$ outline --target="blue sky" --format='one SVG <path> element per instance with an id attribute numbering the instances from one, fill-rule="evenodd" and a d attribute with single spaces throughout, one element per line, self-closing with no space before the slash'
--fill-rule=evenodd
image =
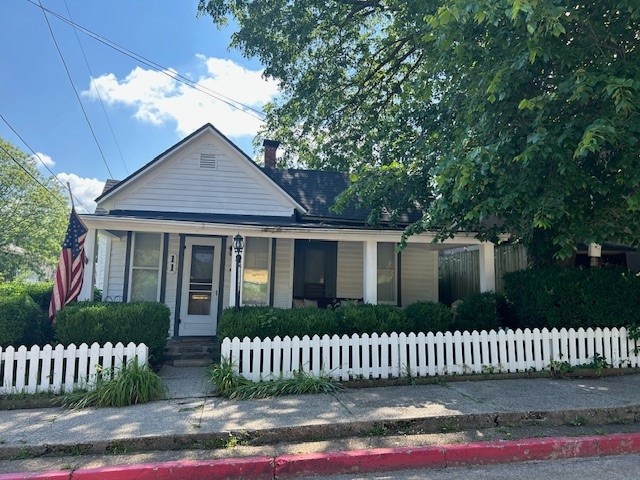
<path id="1" fill-rule="evenodd" d="M 97 140 L 93 136 L 67 75 L 37 0 L 1 0 L 0 5 L 0 59 L 3 73 L 0 77 L 0 113 L 26 142 L 28 146 L 0 119 L 0 136 L 30 154 L 30 146 L 64 182 L 70 181 L 74 193 L 91 212 L 94 206 L 91 200 L 99 193 L 106 178 L 122 179 L 206 122 L 211 122 L 248 154 L 253 155 L 251 142 L 261 124 L 258 119 L 175 80 L 176 73 L 197 83 L 201 90 L 214 91 L 258 110 L 277 93 L 276 85 L 261 78 L 262 68 L 257 60 L 243 58 L 238 51 L 227 49 L 234 26 L 219 31 L 208 17 L 196 18 L 198 0 L 160 1 L 111 0 L 107 2 L 83 0 L 40 0 L 44 7 L 117 44 L 168 69 L 164 74 L 95 40 L 51 14 L 47 15 L 52 29 Z"/>

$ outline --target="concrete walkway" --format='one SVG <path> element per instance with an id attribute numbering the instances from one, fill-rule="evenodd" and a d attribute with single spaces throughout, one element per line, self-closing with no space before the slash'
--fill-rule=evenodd
<path id="1" fill-rule="evenodd" d="M 117 451 L 171 450 L 193 445 L 213 447 L 235 435 L 265 442 L 337 438 L 362 434 L 403 422 L 404 426 L 424 432 L 506 425 L 552 425 L 588 423 L 617 423 L 636 421 L 640 416 L 640 374 L 590 379 L 557 380 L 546 378 L 449 382 L 440 384 L 348 389 L 333 395 L 307 395 L 257 400 L 233 401 L 211 396 L 211 388 L 206 379 L 206 369 L 198 367 L 165 367 L 161 371 L 169 392 L 169 399 L 148 404 L 121 408 L 94 408 L 79 410 L 56 408 L 0 411 L 0 460 L 14 458 L 20 454 L 33 456 L 67 452 L 102 454 Z"/>

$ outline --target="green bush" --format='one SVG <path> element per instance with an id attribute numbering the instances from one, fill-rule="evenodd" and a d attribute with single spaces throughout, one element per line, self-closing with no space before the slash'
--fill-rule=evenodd
<path id="1" fill-rule="evenodd" d="M 312 307 L 293 309 L 282 309 L 270 307 L 241 307 L 238 311 L 233 308 L 224 309 L 217 327 L 217 333 L 220 338 L 248 337 L 253 338 L 257 337 L 262 338 L 280 336 L 280 337 L 289 336 L 319 335 L 335 333 L 335 322 L 333 312 L 329 310 Z"/>
<path id="2" fill-rule="evenodd" d="M 15 282 L 0 284 L 0 297 L 5 296 L 9 296 L 19 294 L 28 294 L 42 310 L 44 312 L 48 312 L 50 302 L 53 288 L 52 282 L 29 283 Z"/>
<path id="3" fill-rule="evenodd" d="M 335 310 L 338 332 L 341 335 L 345 334 L 347 335 L 369 333 L 374 333 L 408 332 L 412 331 L 412 325 L 401 308 L 389 305 L 379 305 L 363 304 L 359 305 L 341 307 Z"/>
<path id="4" fill-rule="evenodd" d="M 52 336 L 52 330 L 49 324 L 47 316 L 27 293 L 13 293 L 9 294 L 5 292 L 0 298 L 0 347 L 13 346 L 18 347 L 22 345 L 29 347 L 33 345 L 42 345 L 49 342 Z"/>
<path id="5" fill-rule="evenodd" d="M 507 319 L 508 307 L 505 296 L 491 292 L 471 294 L 463 299 L 455 310 L 453 329 L 461 331 L 486 330 L 496 330 L 510 322 Z"/>
<path id="6" fill-rule="evenodd" d="M 450 308 L 441 303 L 422 301 L 411 304 L 405 308 L 405 314 L 408 320 L 412 325 L 415 332 L 445 332 L 450 330 L 453 320 L 452 312 Z"/>
<path id="7" fill-rule="evenodd" d="M 170 312 L 167 306 L 161 303 L 149 302 L 116 303 L 111 302 L 79 302 L 65 307 L 56 315 L 55 334 L 59 342 L 66 346 L 71 343 L 78 345 L 82 343 L 91 344 L 95 342 L 102 344 L 107 342 L 128 344 L 130 342 L 146 344 L 149 348 L 151 362 L 155 364 L 162 362 L 163 353 L 167 340 L 170 318 Z"/>
<path id="8" fill-rule="evenodd" d="M 620 268 L 601 268 L 579 269 L 552 267 L 545 267 L 509 273 L 504 276 L 506 293 L 513 306 L 518 323 L 521 327 L 558 328 L 619 327 L 623 325 L 640 323 L 640 279 Z"/>

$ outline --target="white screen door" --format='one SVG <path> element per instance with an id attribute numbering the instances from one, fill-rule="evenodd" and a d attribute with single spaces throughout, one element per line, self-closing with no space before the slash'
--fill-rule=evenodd
<path id="1" fill-rule="evenodd" d="M 179 332 L 179 336 L 213 336 L 216 332 L 218 305 L 221 250 L 221 239 L 215 238 L 190 237 L 185 240 L 184 262 Z"/>

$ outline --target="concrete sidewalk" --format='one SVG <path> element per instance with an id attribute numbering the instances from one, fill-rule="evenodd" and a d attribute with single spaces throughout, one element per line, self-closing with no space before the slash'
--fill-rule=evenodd
<path id="1" fill-rule="evenodd" d="M 581 424 L 585 423 L 602 424 L 634 422 L 640 418 L 640 374 L 590 379 L 557 380 L 546 378 L 450 382 L 440 384 L 348 389 L 333 395 L 307 395 L 243 401 L 230 401 L 211 396 L 205 368 L 164 366 L 161 373 L 169 389 L 170 399 L 132 407 L 71 410 L 57 408 L 0 411 L 0 460 L 50 454 L 101 454 L 122 452 L 183 449 L 187 447 L 213 448 L 221 446 L 232 436 L 249 439 L 255 444 L 283 441 L 319 440 L 361 435 L 401 424 L 403 429 L 425 433 L 468 428 L 475 429 L 500 426 Z"/>

